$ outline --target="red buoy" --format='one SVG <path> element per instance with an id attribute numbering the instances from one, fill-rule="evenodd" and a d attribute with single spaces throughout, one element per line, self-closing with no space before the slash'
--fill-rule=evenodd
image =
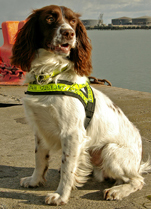
<path id="1" fill-rule="evenodd" d="M 20 85 L 22 79 L 25 74 L 25 72 L 20 69 L 15 67 L 16 66 L 11 66 L 11 63 L 10 58 L 12 54 L 12 48 L 15 41 L 15 36 L 18 30 L 22 28 L 25 23 L 25 21 L 20 21 L 22 22 L 16 21 L 7 21 L 2 23 L 2 28 L 4 43 L 0 48 L 0 85 Z"/>

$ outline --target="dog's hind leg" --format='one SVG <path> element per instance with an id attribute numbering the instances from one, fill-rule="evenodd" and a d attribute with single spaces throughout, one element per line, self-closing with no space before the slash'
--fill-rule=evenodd
<path id="1" fill-rule="evenodd" d="M 139 175 L 129 180 L 129 182 L 118 186 L 114 186 L 108 189 L 105 189 L 104 192 L 104 199 L 109 200 L 120 200 L 124 197 L 125 197 L 134 192 L 138 190 L 141 190 L 143 186 L 144 183 L 143 178 L 143 177 Z"/>
<path id="2" fill-rule="evenodd" d="M 41 184 L 43 185 L 46 180 L 45 178 L 47 170 L 48 170 L 49 151 L 49 150 L 44 148 L 42 143 L 39 137 L 37 135 L 35 138 L 35 169 L 32 175 L 33 176 L 22 178 L 20 184 L 25 187 L 35 187 L 40 185 Z"/>
<path id="3" fill-rule="evenodd" d="M 112 188 L 105 189 L 104 194 L 104 198 L 107 200 L 117 200 L 121 199 L 138 190 L 141 190 L 144 184 L 144 178 L 140 175 L 141 159 L 141 148 L 140 150 L 136 147 L 131 147 L 121 146 L 117 144 L 113 143 L 109 143 L 103 147 L 101 154 L 102 163 L 101 167 L 105 175 L 116 180 L 121 180 L 125 183 L 117 186 L 113 186 Z"/>

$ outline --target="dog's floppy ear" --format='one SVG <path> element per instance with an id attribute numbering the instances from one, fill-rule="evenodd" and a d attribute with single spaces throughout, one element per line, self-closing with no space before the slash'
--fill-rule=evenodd
<path id="1" fill-rule="evenodd" d="M 87 33 L 86 29 L 80 19 L 78 19 L 78 23 L 76 29 L 76 33 L 77 41 L 76 48 L 71 50 L 70 60 L 71 59 L 74 63 L 76 73 L 82 76 L 88 76 L 90 75 L 92 70 L 91 57 L 91 51 L 92 49 L 90 41 L 87 35 Z"/>
<path id="2" fill-rule="evenodd" d="M 27 21 L 23 27 L 17 32 L 16 37 L 15 43 L 12 49 L 12 51 L 11 64 L 21 68 L 21 69 L 25 71 L 29 71 L 31 63 L 35 55 L 36 51 L 39 47 L 39 42 L 41 34 L 40 34 L 38 21 L 38 17 L 41 12 L 40 8 L 39 10 L 34 10 L 32 14 L 27 18 Z"/>

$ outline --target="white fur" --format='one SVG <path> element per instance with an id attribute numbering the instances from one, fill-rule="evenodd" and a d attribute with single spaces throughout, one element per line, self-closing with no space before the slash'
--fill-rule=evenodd
<path id="1" fill-rule="evenodd" d="M 59 205 L 67 203 L 72 189 L 76 185 L 80 186 L 87 181 L 88 176 L 94 169 L 94 174 L 99 181 L 103 181 L 104 177 L 109 177 L 125 183 L 105 190 L 104 195 L 105 199 L 110 200 L 117 199 L 121 199 L 133 192 L 142 188 L 144 180 L 140 174 L 150 169 L 149 162 L 145 164 L 141 163 L 142 149 L 142 144 L 141 137 L 137 129 L 127 118 L 119 108 L 115 106 L 109 98 L 99 91 L 93 88 L 94 93 L 96 100 L 96 105 L 94 115 L 87 129 L 84 128 L 85 112 L 83 105 L 78 99 L 66 96 L 48 95 L 27 95 L 24 99 L 24 105 L 26 114 L 29 122 L 33 129 L 38 140 L 36 143 L 36 166 L 33 176 L 21 179 L 21 185 L 26 187 L 31 186 L 36 186 L 44 182 L 44 177 L 48 164 L 48 154 L 58 150 L 62 148 L 62 159 L 60 183 L 55 193 L 48 194 L 46 198 L 46 203 Z M 27 78 L 27 82 L 33 81 L 33 75 L 49 74 L 54 70 L 56 66 L 61 68 L 64 65 L 69 65 L 68 69 L 51 80 L 57 81 L 59 79 L 75 82 L 79 84 L 85 83 L 88 78 L 84 77 L 78 76 L 73 69 L 73 65 L 70 61 L 43 49 L 39 49 L 39 54 L 32 63 L 31 70 Z M 93 153 L 100 151 L 96 159 L 101 159 L 101 163 L 97 166 L 91 163 L 91 158 L 93 158 Z M 90 152 L 92 153 L 90 158 Z"/>
<path id="2" fill-rule="evenodd" d="M 60 28 L 59 26 L 56 32 L 56 34 L 53 39 L 53 45 L 56 46 L 61 43 L 63 42 L 63 36 L 61 32 L 61 30 L 66 30 L 71 29 L 69 30 L 73 31 L 74 34 L 73 39 L 69 40 L 68 41 L 69 45 L 70 43 L 71 48 L 74 48 L 76 44 L 76 36 L 75 32 L 71 26 L 69 25 L 71 24 L 66 23 L 64 19 L 63 17 L 63 24 L 61 24 Z M 64 40 L 64 43 L 68 42 L 66 41 L 68 40 Z"/>

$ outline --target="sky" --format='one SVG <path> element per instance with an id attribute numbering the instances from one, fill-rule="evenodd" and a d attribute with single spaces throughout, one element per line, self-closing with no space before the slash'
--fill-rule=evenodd
<path id="1" fill-rule="evenodd" d="M 78 12 L 82 15 L 81 19 L 98 19 L 100 14 L 103 14 L 103 22 L 106 24 L 110 24 L 112 19 L 125 16 L 133 18 L 143 16 L 151 16 L 151 0 L 73 0 L 19 0 L 0 0 L 0 26 L 3 21 L 15 20 L 14 21 L 18 20 L 19 21 L 26 19 L 31 13 L 33 9 L 37 9 L 45 6 L 53 4 L 54 5 L 65 6 L 71 8 L 74 12 Z"/>

